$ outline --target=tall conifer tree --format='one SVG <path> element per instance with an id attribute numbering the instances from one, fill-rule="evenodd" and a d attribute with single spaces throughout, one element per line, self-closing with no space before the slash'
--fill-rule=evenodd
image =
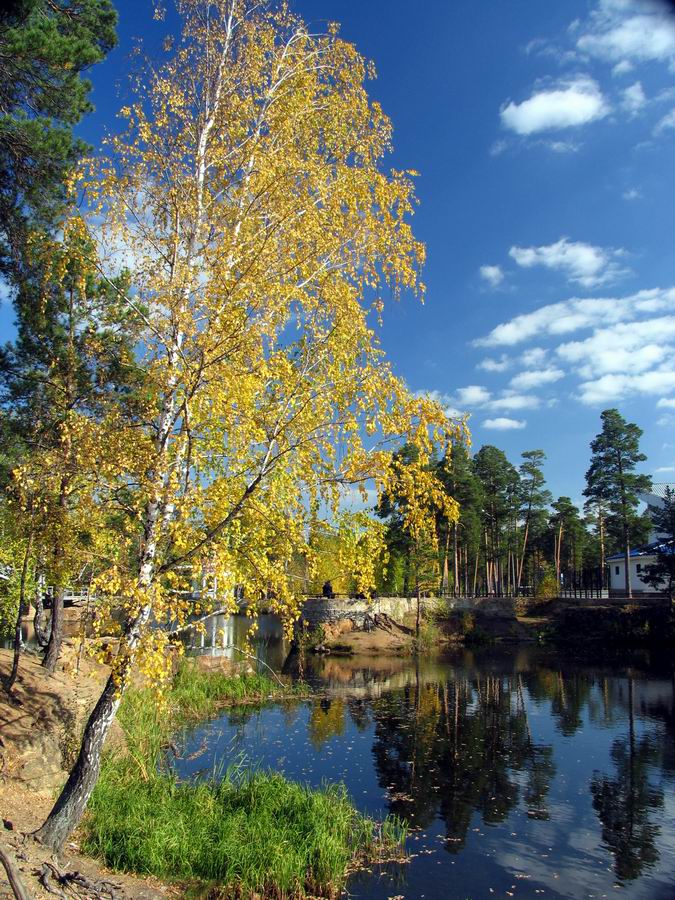
<path id="1" fill-rule="evenodd" d="M 632 534 L 640 523 L 636 511 L 639 493 L 649 490 L 652 481 L 648 476 L 634 473 L 635 467 L 646 460 L 646 456 L 639 451 L 639 442 L 643 432 L 636 424 L 628 423 L 615 408 L 601 412 L 602 430 L 591 443 L 592 459 L 586 475 L 586 488 L 583 494 L 593 503 L 606 505 L 608 513 L 608 524 L 620 529 L 625 562 L 625 588 L 627 597 L 632 597 L 632 587 L 630 575 L 630 551 Z"/>

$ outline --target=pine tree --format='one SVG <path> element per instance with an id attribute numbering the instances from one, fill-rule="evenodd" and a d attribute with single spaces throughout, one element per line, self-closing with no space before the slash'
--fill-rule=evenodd
<path id="1" fill-rule="evenodd" d="M 509 461 L 503 451 L 491 445 L 484 445 L 473 458 L 474 471 L 482 483 L 484 501 L 483 506 L 483 534 L 485 558 L 485 576 L 487 593 L 501 594 L 507 585 L 515 585 L 516 579 L 513 575 L 514 547 L 511 547 L 517 516 L 517 504 L 519 484 L 518 471 Z"/>
<path id="2" fill-rule="evenodd" d="M 20 282 L 25 264 L 25 248 L 30 230 L 36 224 L 54 223 L 65 201 L 67 177 L 87 146 L 73 135 L 73 126 L 92 108 L 89 98 L 91 83 L 81 74 L 100 60 L 115 46 L 117 15 L 110 0 L 11 0 L 0 8 L 0 273 L 15 286 Z"/>
<path id="3" fill-rule="evenodd" d="M 551 501 L 551 493 L 544 487 L 545 481 L 542 469 L 546 456 L 542 450 L 523 451 L 522 456 L 524 461 L 520 467 L 520 501 L 521 505 L 520 514 L 523 525 L 523 535 L 520 555 L 518 563 L 517 588 L 521 586 L 524 565 L 532 521 Z"/>
<path id="4" fill-rule="evenodd" d="M 638 446 L 643 431 L 635 424 L 626 422 L 617 409 L 609 409 L 601 412 L 602 430 L 591 443 L 591 464 L 586 474 L 586 487 L 584 494 L 591 502 L 606 507 L 608 528 L 620 532 L 625 561 L 625 588 L 627 597 L 632 597 L 632 588 L 630 576 L 630 548 L 633 535 L 641 523 L 636 511 L 639 492 L 647 491 L 651 486 L 651 480 L 648 476 L 634 473 L 635 466 L 647 459 L 640 451 Z"/>

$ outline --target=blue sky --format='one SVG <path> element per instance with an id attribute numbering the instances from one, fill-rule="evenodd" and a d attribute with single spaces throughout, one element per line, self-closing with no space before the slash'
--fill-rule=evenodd
<path id="1" fill-rule="evenodd" d="M 599 411 L 613 405 L 644 429 L 643 448 L 650 460 L 645 468 L 659 481 L 675 481 L 675 19 L 650 0 L 568 0 L 564 3 L 426 0 L 414 6 L 402 0 L 297 0 L 292 4 L 318 31 L 329 21 L 340 21 L 343 35 L 374 61 L 379 75 L 370 88 L 394 122 L 395 152 L 390 165 L 419 171 L 416 233 L 427 244 L 426 305 L 407 299 L 388 308 L 382 340 L 396 368 L 413 390 L 434 392 L 449 409 L 470 412 L 474 444 L 495 443 L 517 463 L 523 450 L 541 448 L 547 453 L 546 474 L 552 491 L 580 499 L 591 439 L 599 429 Z M 81 125 L 81 135 L 96 145 L 123 100 L 133 36 L 143 36 L 148 50 L 158 46 L 168 25 L 153 21 L 151 0 L 116 0 L 120 16 L 120 47 L 93 72 L 95 112 Z M 6 302 L 0 310 L 0 338 L 11 334 L 11 312 Z"/>

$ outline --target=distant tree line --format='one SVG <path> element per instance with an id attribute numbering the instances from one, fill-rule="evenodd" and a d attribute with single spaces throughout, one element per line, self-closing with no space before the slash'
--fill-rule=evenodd
<path id="1" fill-rule="evenodd" d="M 591 444 L 591 460 L 586 476 L 583 511 L 568 496 L 552 497 L 544 476 L 545 453 L 541 449 L 527 450 L 515 465 L 500 448 L 485 444 L 473 456 L 464 443 L 455 443 L 448 455 L 431 463 L 447 491 L 460 505 L 458 521 L 438 521 L 439 546 L 412 543 L 404 527 L 405 504 L 402 498 L 386 495 L 378 505 L 378 515 L 387 522 L 388 559 L 381 572 L 380 588 L 383 593 L 412 595 L 418 590 L 456 595 L 557 595 L 560 589 L 597 590 L 608 587 L 606 557 L 621 551 L 628 560 L 631 548 L 647 542 L 654 526 L 647 512 L 638 514 L 639 493 L 650 490 L 652 480 L 634 469 L 647 458 L 638 450 L 642 430 L 625 420 L 615 408 L 601 412 L 602 429 Z M 413 460 L 415 451 L 405 446 L 398 452 L 402 464 Z M 626 582 L 626 593 L 645 587 Z M 663 527 L 673 524 L 664 513 Z"/>

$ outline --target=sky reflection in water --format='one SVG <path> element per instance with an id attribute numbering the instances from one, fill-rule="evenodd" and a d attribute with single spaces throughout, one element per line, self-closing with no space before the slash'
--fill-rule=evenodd
<path id="1" fill-rule="evenodd" d="M 632 667 L 591 664 L 529 647 L 512 651 L 459 652 L 441 661 L 381 660 L 317 660 L 310 677 L 316 686 L 328 688 L 325 697 L 308 702 L 270 705 L 260 710 L 237 709 L 186 734 L 184 756 L 205 749 L 196 759 L 175 762 L 182 778 L 209 774 L 242 756 L 250 764 L 281 770 L 287 777 L 319 786 L 325 780 L 345 782 L 357 807 L 377 817 L 390 811 L 406 818 L 413 826 L 408 845 L 414 856 L 409 864 L 354 876 L 349 885 L 350 896 L 368 898 L 540 898 L 624 897 L 658 900 L 675 897 L 675 725 L 672 669 L 637 659 Z"/>

